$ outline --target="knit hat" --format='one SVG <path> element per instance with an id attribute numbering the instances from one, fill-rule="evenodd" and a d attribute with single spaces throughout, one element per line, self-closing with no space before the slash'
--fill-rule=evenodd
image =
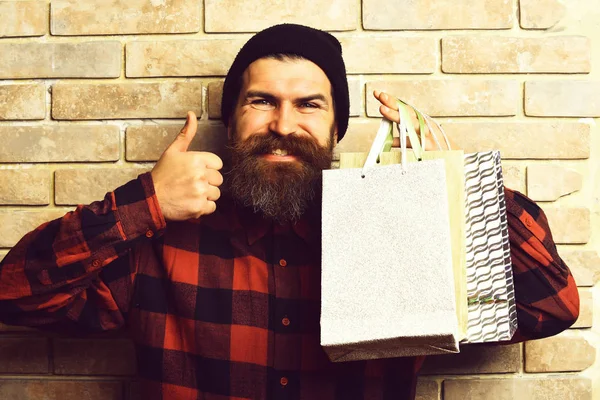
<path id="1" fill-rule="evenodd" d="M 257 59 L 274 54 L 284 54 L 297 55 L 313 62 L 323 70 L 332 85 L 338 131 L 338 142 L 342 139 L 347 130 L 349 114 L 349 94 L 345 66 L 342 56 L 342 50 L 340 42 L 333 36 L 326 32 L 305 26 L 293 24 L 281 24 L 266 29 L 253 36 L 240 50 L 230 68 L 224 82 L 221 109 L 222 121 L 227 127 L 230 115 L 238 99 L 242 75 L 248 66 Z"/>

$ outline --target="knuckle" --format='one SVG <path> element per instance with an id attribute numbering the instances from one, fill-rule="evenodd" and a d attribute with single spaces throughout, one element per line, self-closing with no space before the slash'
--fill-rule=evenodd
<path id="1" fill-rule="evenodd" d="M 206 195 L 206 184 L 203 182 L 199 182 L 195 185 L 194 186 L 194 192 L 196 196 L 197 197 L 201 197 Z"/>

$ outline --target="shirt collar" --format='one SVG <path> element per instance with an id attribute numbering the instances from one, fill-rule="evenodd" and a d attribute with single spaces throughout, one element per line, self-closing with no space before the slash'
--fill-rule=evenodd
<path id="1" fill-rule="evenodd" d="M 250 208 L 237 208 L 241 225 L 245 231 L 247 236 L 248 244 L 252 245 L 265 236 L 270 232 L 279 233 L 283 233 L 291 229 L 294 233 L 306 242 L 311 243 L 316 240 L 320 240 L 320 220 L 310 213 L 302 217 L 301 219 L 294 223 L 279 224 L 265 218 L 260 214 L 252 212 Z"/>

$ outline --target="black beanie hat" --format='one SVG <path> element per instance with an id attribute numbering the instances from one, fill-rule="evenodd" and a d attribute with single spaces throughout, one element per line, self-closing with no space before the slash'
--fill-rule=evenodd
<path id="1" fill-rule="evenodd" d="M 253 36 L 240 50 L 230 68 L 224 82 L 221 108 L 222 122 L 228 127 L 230 115 L 238 99 L 242 74 L 251 63 L 263 57 L 274 54 L 284 54 L 297 55 L 313 62 L 323 70 L 332 85 L 338 131 L 338 142 L 342 139 L 347 129 L 349 114 L 349 94 L 345 66 L 343 61 L 341 44 L 335 37 L 326 32 L 305 26 L 293 24 L 281 24 L 266 29 Z"/>

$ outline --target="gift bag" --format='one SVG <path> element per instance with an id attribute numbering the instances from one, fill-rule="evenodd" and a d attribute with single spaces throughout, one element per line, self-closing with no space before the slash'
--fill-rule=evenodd
<path id="1" fill-rule="evenodd" d="M 466 343 L 507 341 L 511 339 L 517 327 L 517 318 L 507 221 L 500 153 L 496 150 L 465 155 L 466 219 L 467 280 L 468 322 Z"/>
<path id="2" fill-rule="evenodd" d="M 391 147 L 392 123 L 383 119 L 363 168 L 355 168 L 323 171 L 321 344 L 332 361 L 340 361 L 450 353 L 458 352 L 458 326 L 452 260 L 452 252 L 445 164 L 443 160 L 432 160 L 408 163 L 406 141 L 407 127 L 401 126 L 402 159 L 399 165 L 378 165 L 382 150 Z"/>
<path id="3" fill-rule="evenodd" d="M 443 150 L 437 137 L 431 128 L 430 122 L 437 125 L 446 143 L 448 149 L 452 148 L 442 128 L 433 120 L 415 107 L 398 99 L 399 110 L 402 116 L 407 122 L 407 130 L 412 145 L 414 141 L 413 152 L 407 152 L 408 162 L 414 162 L 423 160 L 444 159 L 445 165 L 451 234 L 452 255 L 458 324 L 459 328 L 458 340 L 465 340 L 467 333 L 468 317 L 466 279 L 465 210 L 464 154 L 462 150 Z M 366 160 L 368 153 L 340 153 L 339 169 L 362 167 Z M 400 152 L 382 152 L 380 159 L 380 165 L 400 164 Z M 414 111 L 419 121 L 421 137 L 412 136 L 413 129 L 408 112 Z M 428 132 L 434 140 L 437 150 L 431 151 L 425 149 L 425 135 Z"/>

